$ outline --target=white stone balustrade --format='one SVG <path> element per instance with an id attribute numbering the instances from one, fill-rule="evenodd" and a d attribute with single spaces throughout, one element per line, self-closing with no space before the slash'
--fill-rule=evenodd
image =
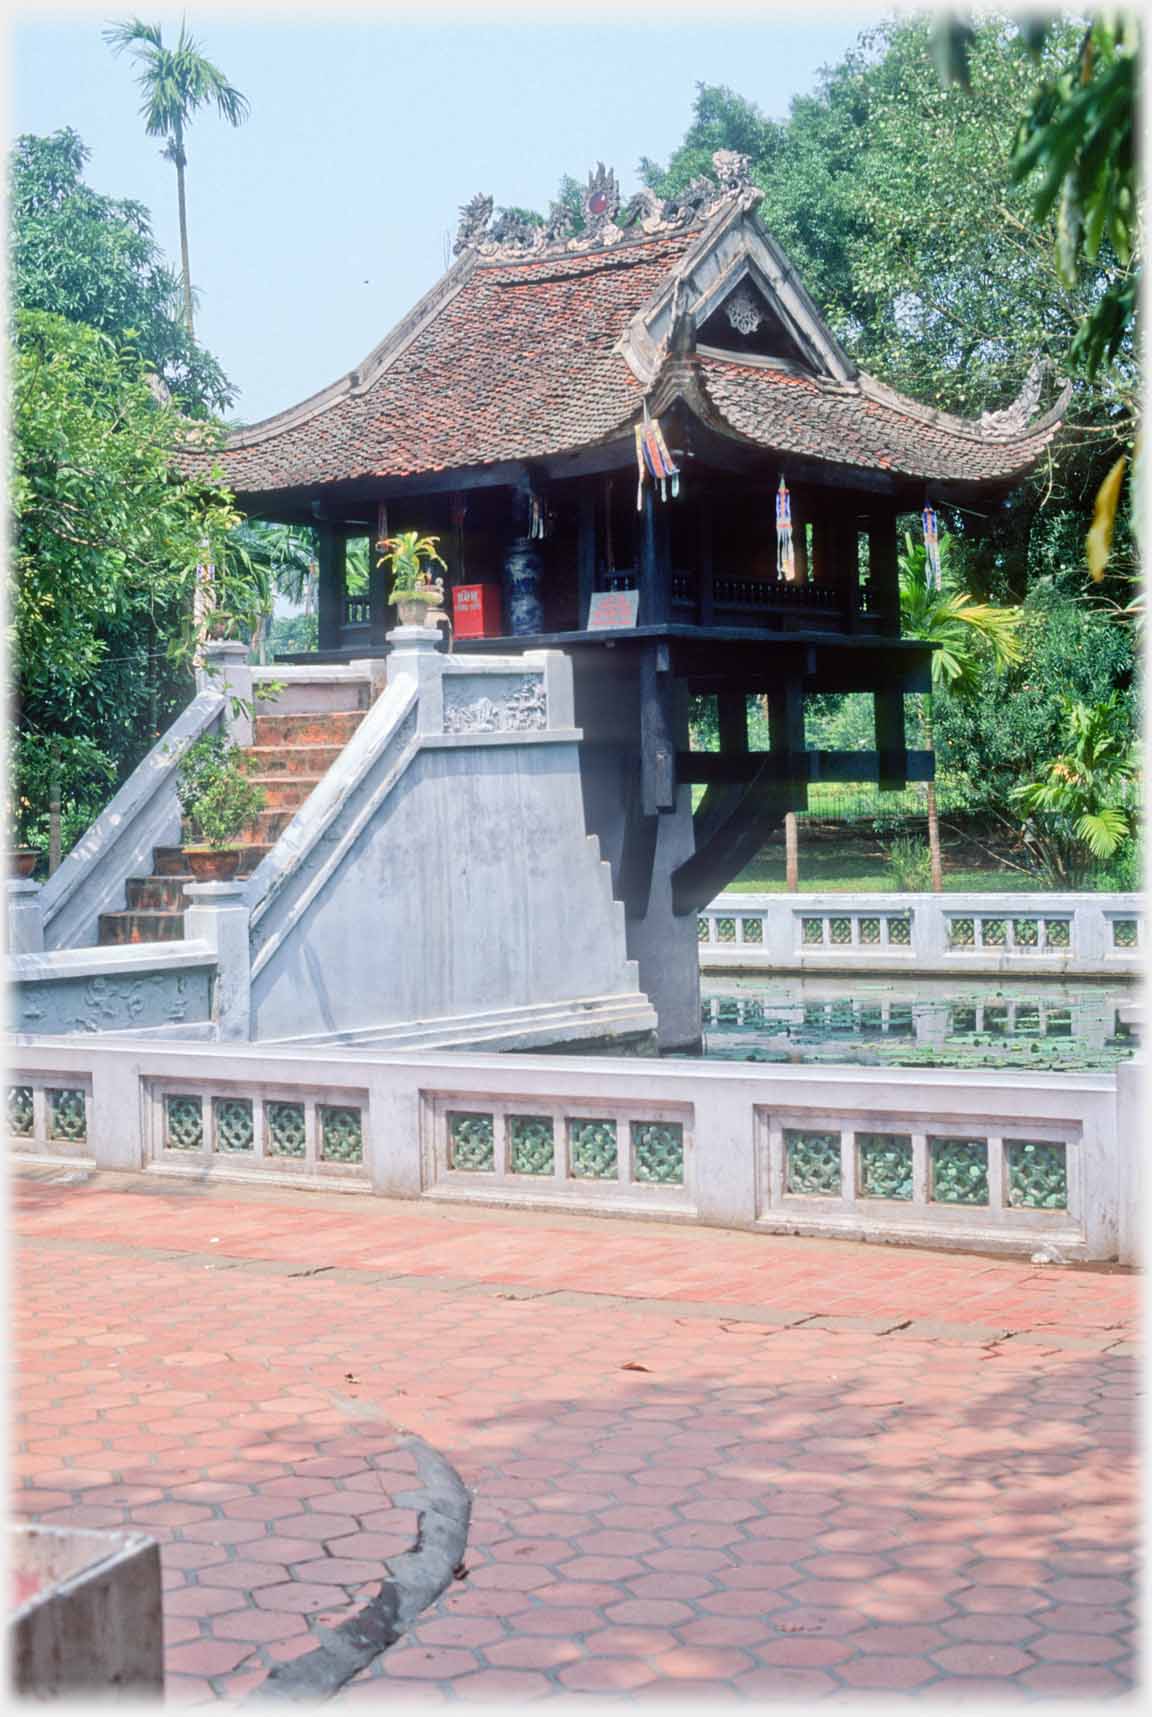
<path id="1" fill-rule="evenodd" d="M 701 965 L 705 970 L 739 972 L 903 972 L 918 975 L 1034 975 L 1063 976 L 1134 975 L 1142 968 L 1144 939 L 1143 897 L 1137 894 L 1101 893 L 1054 894 L 1040 893 L 853 894 L 838 893 L 724 894 L 698 914 Z"/>

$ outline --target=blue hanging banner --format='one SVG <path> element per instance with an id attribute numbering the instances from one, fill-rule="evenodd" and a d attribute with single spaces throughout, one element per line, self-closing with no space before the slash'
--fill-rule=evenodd
<path id="1" fill-rule="evenodd" d="M 938 519 L 935 510 L 927 506 L 923 509 L 922 520 L 929 585 L 937 591 L 941 590 L 942 580 L 938 532 Z"/>
<path id="2" fill-rule="evenodd" d="M 781 475 L 776 496 L 777 570 L 779 576 L 789 582 L 795 581 L 796 573 L 792 526 L 790 494 Z"/>

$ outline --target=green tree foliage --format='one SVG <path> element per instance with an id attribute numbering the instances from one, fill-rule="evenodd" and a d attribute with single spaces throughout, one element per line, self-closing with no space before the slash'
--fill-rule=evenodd
<path id="1" fill-rule="evenodd" d="M 187 162 L 185 135 L 191 120 L 204 106 L 215 106 L 220 117 L 236 128 L 248 115 L 250 103 L 202 53 L 182 21 L 175 48 L 165 48 L 161 27 L 135 19 L 110 26 L 103 35 L 115 53 L 127 52 L 139 65 L 137 81 L 144 98 L 140 109 L 147 135 L 165 139 L 164 154 L 176 167 L 185 319 L 189 335 L 193 334 L 193 292 L 190 272 L 185 177 Z"/>
<path id="2" fill-rule="evenodd" d="M 939 694 L 950 700 L 970 699 L 979 687 L 983 671 L 998 673 L 1022 659 L 1018 635 L 1020 616 L 1017 610 L 976 602 L 960 587 L 953 559 L 951 538 L 945 533 L 939 540 L 940 578 L 938 583 L 930 572 L 925 547 L 906 536 L 904 552 L 899 557 L 901 636 L 933 644 L 931 672 L 932 690 L 923 696 L 923 727 L 927 750 L 935 750 L 935 711 Z M 932 889 L 942 890 L 942 857 L 935 782 L 925 784 Z"/>
<path id="3" fill-rule="evenodd" d="M 56 314 L 98 330 L 149 365 L 186 414 L 199 417 L 228 408 L 235 394 L 215 359 L 192 340 L 182 319 L 180 284 L 153 238 L 148 212 L 140 203 L 103 196 L 84 183 L 83 174 L 90 153 L 74 130 L 64 129 L 46 137 L 26 135 L 17 139 L 10 161 L 10 291 L 15 308 Z"/>
<path id="4" fill-rule="evenodd" d="M 1004 407 L 1018 393 L 1034 359 L 1049 359 L 1048 397 L 1064 373 L 1081 324 L 1116 280 L 1120 264 L 1106 242 L 1071 281 L 1058 266 L 1056 213 L 1034 220 L 1038 172 L 1016 177 L 1013 148 L 1040 81 L 1063 74 L 1081 39 L 1075 24 L 1056 21 L 1046 33 L 1039 61 L 1013 18 L 987 16 L 969 30 L 969 87 L 942 86 L 933 54 L 933 21 L 907 17 L 870 30 L 841 62 L 823 73 L 815 93 L 794 100 L 787 121 L 773 122 L 732 89 L 701 84 L 686 139 L 664 167 L 645 159 L 640 173 L 655 190 L 667 195 L 710 167 L 711 151 L 725 146 L 751 155 L 753 179 L 763 191 L 760 216 L 781 242 L 831 325 L 861 366 L 922 402 L 969 416 Z M 1083 578 L 1084 541 L 1100 482 L 1132 436 L 1138 388 L 1136 353 L 1129 329 L 1106 370 L 1072 369 L 1075 388 L 1067 428 L 1049 461 L 999 511 L 956 515 L 951 528 L 966 539 L 966 574 L 973 594 L 1000 601 L 1021 599 L 1031 581 L 1052 571 L 1054 543 L 1073 574 Z M 1119 572 L 1129 554 L 1126 522 L 1121 520 Z"/>
<path id="5" fill-rule="evenodd" d="M 143 366 L 101 332 L 44 312 L 18 311 L 12 378 L 11 426 L 14 462 L 10 501 L 15 535 L 9 619 L 12 683 L 17 712 L 17 785 L 25 827 L 42 819 L 45 807 L 44 737 L 60 736 L 81 773 L 89 760 L 88 817 L 100 809 L 110 775 L 121 776 L 141 755 L 168 714 L 186 700 L 194 638 L 192 615 L 198 568 L 213 564 L 217 626 L 233 632 L 252 624 L 268 603 L 267 583 L 245 555 L 225 549 L 240 520 L 226 495 L 176 476 L 169 456 L 187 429 L 173 409 L 157 401 Z"/>
<path id="6" fill-rule="evenodd" d="M 1061 694 L 1092 706 L 1117 693 L 1120 715 L 1131 738 L 1135 730 L 1133 683 L 1135 644 L 1130 627 L 1118 625 L 1102 610 L 1061 590 L 1053 579 L 1043 579 L 1034 586 L 1020 609 L 1020 661 L 999 674 L 985 664 L 974 696 L 966 700 L 940 700 L 936 710 L 936 744 L 952 780 L 963 790 L 972 809 L 984 809 L 1015 827 L 1020 819 L 1011 795 L 1020 781 L 1038 777 L 1049 759 L 1064 752 L 1067 734 Z"/>
<path id="7" fill-rule="evenodd" d="M 1063 752 L 1047 761 L 1038 778 L 1014 789 L 1013 798 L 1028 815 L 1023 837 L 1038 854 L 1043 868 L 1058 886 L 1081 885 L 1095 864 L 1112 860 L 1134 839 L 1137 771 L 1127 716 L 1120 698 L 1114 693 L 1091 705 L 1066 697 L 1060 699 L 1066 733 Z"/>

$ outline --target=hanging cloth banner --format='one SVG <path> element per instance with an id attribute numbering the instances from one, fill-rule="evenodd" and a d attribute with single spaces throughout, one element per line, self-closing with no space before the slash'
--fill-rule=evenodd
<path id="1" fill-rule="evenodd" d="M 931 587 L 939 591 L 942 585 L 942 580 L 938 533 L 938 519 L 935 510 L 927 506 L 923 510 L 922 519 L 928 581 Z"/>
<path id="2" fill-rule="evenodd" d="M 666 501 L 669 479 L 673 498 L 679 495 L 679 472 L 668 450 L 658 419 L 650 417 L 645 402 L 643 423 L 635 425 L 635 433 L 638 473 L 637 510 L 642 509 L 644 480 L 647 473 L 660 484 L 661 499 Z"/>
<path id="3" fill-rule="evenodd" d="M 796 577 L 795 554 L 793 541 L 790 494 L 781 475 L 776 496 L 777 570 L 779 576 L 788 582 L 794 582 Z"/>

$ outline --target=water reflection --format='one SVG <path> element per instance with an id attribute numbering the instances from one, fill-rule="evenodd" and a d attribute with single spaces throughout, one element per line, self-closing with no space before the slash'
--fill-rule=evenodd
<path id="1" fill-rule="evenodd" d="M 1117 1012 L 1135 993 L 1133 985 L 986 979 L 795 978 L 728 975 L 702 980 L 702 1020 L 706 1056 L 728 1059 L 801 1063 L 827 1061 L 877 1065 L 974 1066 L 1033 1068 L 1108 1068 L 1132 1052 L 1133 1043 Z"/>

